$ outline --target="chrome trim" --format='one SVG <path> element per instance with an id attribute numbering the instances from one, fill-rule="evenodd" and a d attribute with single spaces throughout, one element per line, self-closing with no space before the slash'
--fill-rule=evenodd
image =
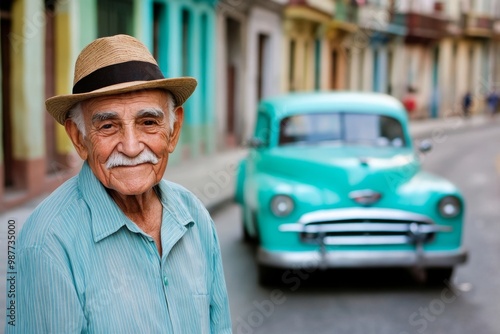
<path id="1" fill-rule="evenodd" d="M 449 267 L 466 262 L 468 255 L 465 249 L 461 249 L 450 251 L 424 251 L 421 255 L 414 251 L 329 251 L 322 253 L 318 251 L 297 252 L 277 251 L 268 251 L 260 247 L 257 253 L 257 261 L 261 264 L 285 269 L 296 268 L 344 268 L 367 267 L 411 267 L 415 266 L 432 267 Z"/>
<path id="2" fill-rule="evenodd" d="M 361 190 L 351 191 L 349 194 L 349 198 L 354 201 L 363 205 L 369 205 L 373 204 L 377 202 L 382 198 L 382 194 L 373 190 L 369 189 L 364 189 L 366 190 Z M 357 200 L 362 199 L 361 202 Z"/>
<path id="3" fill-rule="evenodd" d="M 401 210 L 391 209 L 369 208 L 349 208 L 347 209 L 338 209 L 320 210 L 304 214 L 299 219 L 298 224 L 307 224 L 325 221 L 340 221 L 348 219 L 369 219 L 390 220 L 399 220 L 412 221 L 431 224 L 435 224 L 433 220 L 426 216 Z"/>
<path id="4" fill-rule="evenodd" d="M 304 214 L 297 223 L 283 224 L 278 227 L 278 231 L 300 233 L 301 242 L 312 244 L 316 244 L 324 246 L 333 245 L 393 245 L 412 244 L 417 245 L 420 253 L 422 244 L 431 240 L 435 232 L 452 232 L 452 226 L 437 225 L 429 217 L 400 210 L 373 208 L 350 208 L 348 209 L 340 209 L 322 210 Z M 344 233 L 356 235 L 335 235 L 335 233 Z"/>
<path id="5" fill-rule="evenodd" d="M 329 236 L 324 238 L 322 242 L 325 245 L 398 245 L 407 244 L 412 242 L 412 238 L 405 236 Z"/>
<path id="6" fill-rule="evenodd" d="M 410 224 L 402 223 L 345 223 L 323 224 L 313 224 L 305 225 L 298 223 L 293 223 L 291 224 L 283 224 L 279 226 L 279 231 L 284 232 L 322 233 L 335 232 L 415 232 L 415 227 Z M 452 231 L 452 226 L 432 225 L 418 225 L 417 233 L 423 233 L 425 234 L 439 232 L 447 232 Z"/>

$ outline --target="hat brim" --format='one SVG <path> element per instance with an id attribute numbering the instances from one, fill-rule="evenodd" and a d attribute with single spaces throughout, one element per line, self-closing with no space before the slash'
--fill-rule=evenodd
<path id="1" fill-rule="evenodd" d="M 46 100 L 45 104 L 48 112 L 57 122 L 63 125 L 66 120 L 68 111 L 76 104 L 85 100 L 98 97 L 151 89 L 160 89 L 169 91 L 173 96 L 177 106 L 182 105 L 194 91 L 197 85 L 196 79 L 189 77 L 181 77 L 179 78 L 171 78 L 148 81 L 141 81 L 127 82 L 105 87 L 88 93 L 74 94 L 55 96 Z"/>

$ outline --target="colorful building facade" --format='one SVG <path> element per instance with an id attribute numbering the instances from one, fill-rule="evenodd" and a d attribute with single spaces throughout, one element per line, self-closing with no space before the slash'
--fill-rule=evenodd
<path id="1" fill-rule="evenodd" d="M 121 33 L 133 35 L 145 43 L 157 60 L 165 76 L 194 76 L 200 84 L 185 106 L 185 122 L 179 145 L 171 159 L 172 164 L 190 163 L 200 157 L 237 147 L 251 136 L 256 109 L 260 99 L 285 92 L 320 90 L 346 90 L 379 91 L 403 100 L 411 87 L 416 101 L 416 109 L 410 116 L 416 118 L 441 117 L 461 113 L 461 101 L 466 92 L 471 92 L 474 100 L 473 112 L 484 112 L 486 95 L 500 88 L 500 0 L 197 0 L 1 0 L 0 9 L 2 107 L 0 147 L 0 210 L 4 210 L 53 189 L 76 172 L 80 163 L 64 130 L 45 112 L 44 101 L 50 96 L 71 93 L 74 62 L 82 48 L 96 38 Z"/>
<path id="2" fill-rule="evenodd" d="M 488 93 L 499 88 L 500 77 L 499 72 L 500 1 L 496 0 L 418 0 L 370 0 L 356 1 L 290 0 L 285 10 L 282 82 L 282 91 L 318 90 L 323 89 L 373 91 L 390 94 L 402 100 L 410 93 L 416 101 L 416 109 L 409 115 L 414 118 L 440 117 L 461 113 L 461 101 L 466 92 L 471 92 L 475 100 L 473 112 L 482 112 L 485 108 L 484 102 Z"/>
<path id="3" fill-rule="evenodd" d="M 254 123 L 258 101 L 262 98 L 280 93 L 280 86 L 282 27 L 283 6 L 279 1 L 261 0 L 234 1 L 230 0 L 223 0 L 219 2 L 217 13 L 217 81 L 218 85 L 217 96 L 217 128 L 218 148 L 222 150 L 236 147 L 250 138 Z"/>
<path id="4" fill-rule="evenodd" d="M 45 99 L 54 95 L 71 93 L 74 62 L 82 48 L 96 38 L 121 33 L 133 35 L 145 43 L 154 55 L 166 77 L 181 76 L 192 76 L 198 79 L 197 90 L 185 105 L 185 117 L 183 130 L 179 145 L 170 160 L 174 164 L 193 159 L 202 154 L 211 154 L 216 148 L 215 113 L 215 16 L 217 8 L 217 0 L 19 0 L 9 0 L 1 3 L 2 81 L 2 133 L 0 153 L 0 210 L 15 206 L 43 193 L 52 190 L 77 171 L 80 161 L 76 156 L 62 126 L 56 124 L 46 112 L 44 104 Z"/>
<path id="5" fill-rule="evenodd" d="M 58 94 L 64 94 L 70 92 L 71 44 L 67 38 L 71 23 L 67 12 L 72 2 L 63 2 L 58 6 L 52 1 L 28 0 L 17 0 L 13 1 L 2 1 L 1 9 L 1 43 L 2 47 L 1 60 L 2 91 L 1 95 L 2 105 L 2 133 L 0 155 L 0 211 L 24 202 L 42 193 L 53 189 L 73 173 L 72 168 L 74 164 L 69 143 L 61 126 L 57 126 L 45 110 L 44 102 L 46 98 Z"/>

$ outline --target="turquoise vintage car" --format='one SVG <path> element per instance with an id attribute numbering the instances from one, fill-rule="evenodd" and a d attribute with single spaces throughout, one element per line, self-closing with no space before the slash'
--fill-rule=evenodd
<path id="1" fill-rule="evenodd" d="M 450 182 L 421 170 L 419 154 L 430 149 L 429 141 L 415 150 L 408 129 L 407 113 L 401 103 L 394 98 L 383 94 L 371 93 L 334 92 L 330 93 L 299 93 L 263 100 L 259 106 L 254 136 L 249 142 L 249 154 L 239 165 L 235 199 L 242 207 L 244 239 L 254 239 L 258 244 L 259 280 L 264 283 L 270 279 L 269 274 L 277 268 L 405 267 L 418 269 L 432 283 L 451 278 L 454 266 L 466 262 L 467 253 L 462 244 L 464 200 L 458 189 Z"/>

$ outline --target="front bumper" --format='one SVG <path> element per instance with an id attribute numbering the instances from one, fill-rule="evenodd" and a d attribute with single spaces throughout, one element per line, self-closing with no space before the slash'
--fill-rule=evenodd
<path id="1" fill-rule="evenodd" d="M 436 251 L 419 253 L 414 251 L 329 251 L 323 252 L 317 251 L 297 252 L 275 251 L 269 251 L 260 247 L 257 256 L 257 260 L 261 264 L 273 267 L 286 269 L 295 268 L 341 268 L 396 267 L 451 267 L 466 262 L 467 258 L 467 252 L 464 248 L 453 251 Z"/>

